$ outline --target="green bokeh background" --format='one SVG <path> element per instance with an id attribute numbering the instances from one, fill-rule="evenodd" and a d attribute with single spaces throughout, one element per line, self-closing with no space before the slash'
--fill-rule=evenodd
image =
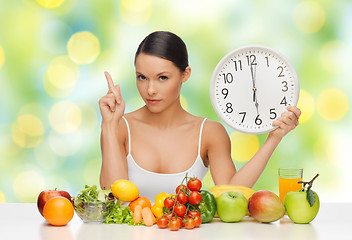
<path id="1" fill-rule="evenodd" d="M 123 96 L 126 102 L 126 112 L 132 111 L 143 105 L 136 88 L 133 60 L 136 49 L 141 40 L 152 31 L 163 30 L 174 32 L 184 40 L 188 48 L 192 76 L 182 89 L 183 103 L 192 114 L 220 121 L 212 107 L 209 95 L 209 84 L 212 73 L 219 60 L 230 51 L 243 45 L 254 44 L 266 45 L 277 50 L 286 56 L 294 66 L 299 77 L 302 93 L 299 102 L 304 120 L 295 130 L 287 135 L 274 153 L 262 175 L 254 187 L 255 190 L 267 189 L 278 193 L 277 168 L 282 167 L 304 167 L 304 179 L 309 180 L 318 172 L 322 175 L 317 179 L 314 187 L 323 201 L 350 201 L 352 194 L 345 189 L 350 189 L 352 163 L 349 149 L 352 144 L 350 103 L 352 94 L 351 68 L 352 42 L 352 3 L 348 1 L 315 0 L 289 1 L 191 0 L 131 0 L 127 1 L 109 0 L 66 0 L 57 8 L 47 8 L 34 0 L 0 0 L 0 202 L 35 202 L 40 190 L 57 188 L 67 190 L 72 196 L 87 184 L 98 184 L 101 161 L 100 146 L 100 114 L 97 100 L 108 91 L 103 73 L 108 70 L 121 87 Z M 74 64 L 79 74 L 69 89 L 59 90 L 63 93 L 55 96 L 45 87 L 45 75 L 52 60 L 61 56 L 69 56 L 67 46 L 72 36 L 80 31 L 88 31 L 99 40 L 99 55 L 89 64 Z M 60 131 L 60 122 L 56 124 L 50 116 L 57 105 L 67 107 L 68 115 L 63 126 L 73 127 L 71 131 Z M 229 134 L 241 142 L 242 136 L 225 126 Z M 206 175 L 203 185 L 207 188 L 213 185 L 210 175 Z M 238 169 L 245 164 L 246 160 L 233 158 Z M 236 151 L 250 150 L 252 146 L 234 146 Z M 256 136 L 254 140 L 262 144 L 267 134 Z"/>

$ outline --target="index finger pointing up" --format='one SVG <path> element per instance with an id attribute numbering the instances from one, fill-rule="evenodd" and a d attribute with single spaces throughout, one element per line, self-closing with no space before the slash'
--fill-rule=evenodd
<path id="1" fill-rule="evenodd" d="M 111 90 L 115 97 L 116 102 L 119 104 L 120 104 L 121 100 L 120 102 L 119 94 L 116 89 L 112 79 L 109 73 L 108 72 L 104 72 L 105 75 L 108 83 L 109 90 Z"/>
<path id="2" fill-rule="evenodd" d="M 104 73 L 107 80 L 108 86 L 110 90 L 113 90 L 114 86 L 113 80 L 112 79 L 109 73 L 105 71 Z"/>

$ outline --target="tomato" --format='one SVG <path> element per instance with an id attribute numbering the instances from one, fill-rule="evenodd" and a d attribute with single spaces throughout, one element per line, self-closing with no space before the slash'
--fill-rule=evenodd
<path id="1" fill-rule="evenodd" d="M 181 190 L 179 189 L 184 190 L 187 194 L 188 190 L 186 185 L 179 185 L 176 189 L 176 194 Z"/>
<path id="2" fill-rule="evenodd" d="M 175 215 L 175 214 L 171 212 L 169 213 L 164 215 L 165 218 L 166 216 L 169 220 L 173 218 Z"/>
<path id="3" fill-rule="evenodd" d="M 194 191 L 199 191 L 201 188 L 202 186 L 202 182 L 198 179 L 196 178 L 192 178 L 188 181 L 187 185 L 189 189 L 189 190 Z"/>
<path id="4" fill-rule="evenodd" d="M 173 220 L 171 220 L 168 225 L 171 231 L 176 231 L 180 229 L 181 228 L 181 224 L 179 220 L 175 219 Z"/>
<path id="5" fill-rule="evenodd" d="M 200 218 L 201 215 L 199 211 L 189 211 L 188 216 L 192 217 L 199 216 Z"/>
<path id="6" fill-rule="evenodd" d="M 164 206 L 168 209 L 172 209 L 175 203 L 175 199 L 172 197 L 168 197 L 166 198 L 165 198 L 164 202 Z"/>
<path id="7" fill-rule="evenodd" d="M 187 218 L 184 225 L 186 229 L 193 229 L 195 226 L 195 222 L 193 218 L 189 217 L 187 217 Z"/>
<path id="8" fill-rule="evenodd" d="M 180 204 L 184 204 L 188 202 L 188 198 L 186 194 L 183 192 L 179 192 L 177 198 L 177 200 Z"/>
<path id="9" fill-rule="evenodd" d="M 166 228 L 168 227 L 169 219 L 166 217 L 162 217 L 158 219 L 157 222 L 157 226 L 162 229 Z"/>
<path id="10" fill-rule="evenodd" d="M 189 197 L 189 202 L 194 205 L 196 205 L 200 203 L 202 199 L 202 198 L 201 194 L 197 191 L 192 191 Z"/>
<path id="11" fill-rule="evenodd" d="M 195 228 L 199 227 L 201 225 L 202 221 L 200 216 L 196 216 L 193 218 L 195 222 Z"/>
<path id="12" fill-rule="evenodd" d="M 187 209 L 185 205 L 179 204 L 181 205 L 176 205 L 174 208 L 174 210 L 175 214 L 179 217 L 184 217 L 186 215 Z"/>

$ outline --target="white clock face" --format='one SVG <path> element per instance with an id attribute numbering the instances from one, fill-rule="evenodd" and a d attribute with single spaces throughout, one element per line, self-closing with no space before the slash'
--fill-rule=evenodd
<path id="1" fill-rule="evenodd" d="M 299 85 L 298 78 L 294 69 L 290 63 L 281 54 L 274 50 L 267 47 L 256 45 L 252 45 L 239 48 L 226 55 L 218 64 L 213 73 L 210 85 L 210 96 L 213 107 L 219 117 L 228 125 L 234 129 L 245 133 L 254 134 L 259 134 L 266 133 L 275 129 L 272 125 L 273 121 L 282 115 L 288 106 L 296 106 L 299 95 Z"/>

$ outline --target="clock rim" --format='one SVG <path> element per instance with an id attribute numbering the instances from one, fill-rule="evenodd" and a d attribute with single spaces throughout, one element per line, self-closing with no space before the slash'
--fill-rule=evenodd
<path id="1" fill-rule="evenodd" d="M 276 54 L 286 63 L 289 68 L 293 70 L 292 75 L 294 82 L 297 87 L 297 92 L 294 93 L 294 97 L 293 102 L 291 106 L 297 106 L 298 100 L 299 100 L 300 90 L 299 80 L 295 69 L 285 56 L 280 52 L 270 47 L 257 44 L 252 45 L 245 45 L 232 50 L 223 57 L 221 59 L 216 66 L 211 77 L 209 90 L 210 94 L 210 98 L 213 108 L 220 119 L 228 126 L 234 130 L 238 131 L 243 133 L 256 135 L 263 134 L 270 132 L 279 127 L 275 126 L 265 130 L 245 131 L 247 130 L 237 128 L 237 125 L 234 125 L 225 118 L 215 102 L 216 101 L 214 87 L 215 89 L 215 81 L 217 77 L 219 70 L 228 59 L 232 55 L 237 52 L 243 51 L 245 49 L 258 48 L 265 49 Z"/>

